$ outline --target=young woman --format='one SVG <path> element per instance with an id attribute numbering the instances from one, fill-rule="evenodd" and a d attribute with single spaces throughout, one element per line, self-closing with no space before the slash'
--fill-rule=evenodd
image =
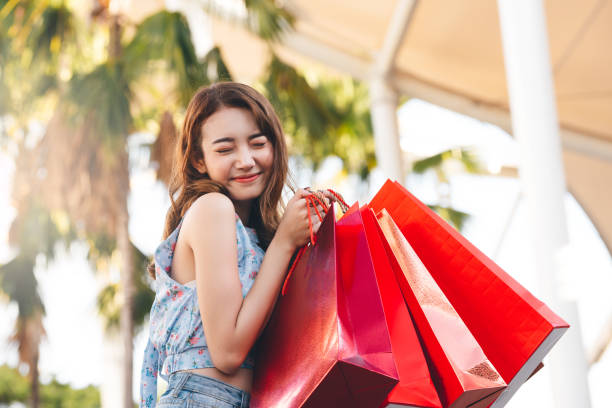
<path id="1" fill-rule="evenodd" d="M 296 249 L 306 244 L 310 236 L 308 211 L 314 211 L 304 198 L 311 192 L 299 188 L 280 217 L 281 196 L 287 177 L 287 150 L 280 123 L 270 103 L 259 93 L 246 85 L 235 83 L 219 83 L 198 91 L 189 104 L 177 147 L 172 178 L 169 190 L 172 205 L 167 214 L 163 241 L 157 249 L 149 271 L 155 280 L 156 296 L 150 315 L 150 332 L 141 375 L 141 407 L 156 406 L 158 372 L 170 385 L 160 399 L 159 407 L 248 407 L 253 374 L 253 346 L 271 314 L 292 256 Z M 315 215 L 313 229 L 318 230 L 320 223 Z"/>

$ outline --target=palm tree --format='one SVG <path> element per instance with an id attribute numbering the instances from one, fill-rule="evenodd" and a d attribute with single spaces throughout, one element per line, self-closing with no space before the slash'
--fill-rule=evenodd
<path id="1" fill-rule="evenodd" d="M 2 145 L 11 144 L 18 146 L 19 156 L 15 173 L 12 196 L 17 214 L 10 228 L 9 243 L 16 248 L 17 254 L 12 260 L 0 267 L 0 290 L 8 295 L 9 301 L 17 303 L 18 315 L 12 340 L 17 343 L 19 360 L 27 366 L 31 384 L 31 406 L 39 407 L 38 361 L 40 344 L 45 332 L 42 322 L 44 311 L 43 302 L 38 293 L 38 287 L 34 272 L 37 257 L 42 253 L 47 263 L 54 258 L 54 246 L 59 241 L 68 241 L 71 236 L 70 229 L 61 231 L 40 198 L 36 196 L 41 180 L 36 167 L 37 150 L 26 148 L 25 138 L 28 134 L 28 122 L 37 115 L 40 104 L 47 102 L 35 97 L 43 90 L 54 89 L 53 72 L 55 65 L 38 61 L 38 55 L 51 55 L 50 48 L 57 50 L 62 48 L 63 40 L 72 35 L 71 21 L 65 13 L 66 9 L 61 5 L 52 9 L 46 9 L 44 2 L 25 1 L 21 2 L 1 0 L 0 8 L 0 115 L 10 115 L 14 121 L 12 130 L 0 125 L 0 140 Z M 36 53 L 20 53 L 25 48 L 36 50 Z"/>
<path id="2" fill-rule="evenodd" d="M 17 255 L 9 262 L 0 266 L 0 290 L 8 295 L 9 301 L 17 303 L 18 315 L 12 339 L 18 346 L 19 361 L 27 365 L 31 386 L 30 398 L 32 407 L 39 407 L 39 385 L 38 364 L 40 343 L 45 333 L 42 321 L 44 314 L 44 305 L 39 295 L 37 283 L 34 272 L 37 257 L 42 254 L 46 263 L 53 260 L 55 253 L 55 247 L 58 242 L 68 243 L 74 235 L 70 229 L 60 229 L 51 215 L 36 197 L 34 193 L 40 185 L 40 180 L 36 174 L 36 168 L 27 160 L 23 160 L 18 163 L 15 175 L 12 195 L 17 209 L 17 217 L 13 220 L 9 233 L 9 243 L 17 249 Z M 22 143 L 20 149 L 20 157 L 24 159 L 36 157 L 37 152 L 26 149 Z"/>
<path id="3" fill-rule="evenodd" d="M 181 14 L 160 11 L 132 27 L 123 16 L 109 13 L 107 1 L 99 1 L 93 12 L 95 26 L 108 34 L 108 45 L 105 58 L 95 61 L 79 51 L 90 48 L 85 43 L 87 36 L 76 36 L 75 31 L 81 27 L 63 2 L 0 0 L 0 22 L 11 36 L 0 36 L 0 95 L 11 91 L 12 106 L 0 105 L 0 110 L 20 117 L 23 128 L 33 115 L 49 122 L 40 146 L 37 164 L 46 178 L 38 192 L 45 206 L 68 215 L 79 236 L 87 238 L 91 245 L 90 258 L 109 256 L 115 251 L 121 254 L 121 281 L 119 285 L 109 285 L 99 295 L 99 304 L 110 327 L 120 326 L 125 354 L 123 372 L 124 406 L 132 405 L 132 341 L 135 321 L 140 322 L 148 309 L 152 298 L 141 273 L 134 275 L 134 270 L 142 270 L 142 254 L 130 243 L 128 231 L 129 160 L 126 140 L 130 133 L 147 126 L 154 117 L 159 120 L 159 132 L 151 157 L 159 163 L 158 178 L 168 180 L 171 153 L 176 131 L 172 115 L 182 109 L 197 87 L 222 79 L 230 81 L 231 75 L 216 46 L 201 60 L 196 57 L 187 21 Z M 299 71 L 286 65 L 271 52 L 268 74 L 262 81 L 262 88 L 278 110 L 292 139 L 293 152 L 307 154 L 317 166 L 326 155 L 334 154 L 342 158 L 349 170 L 359 172 L 364 179 L 375 164 L 374 147 L 365 86 L 354 81 L 324 81 L 312 87 Z M 293 24 L 293 16 L 269 0 L 245 0 L 246 19 L 237 21 L 272 44 Z M 40 114 L 36 104 L 53 105 L 52 115 Z M 25 69 L 34 57 L 38 61 L 35 69 Z M 219 10 L 209 5 L 208 12 L 223 16 Z M 15 93 L 14 83 L 22 84 L 24 89 Z M 130 39 L 124 32 L 126 26 L 133 34 Z"/>
<path id="4" fill-rule="evenodd" d="M 108 47 L 106 59 L 93 67 L 79 54 L 74 33 L 76 25 L 69 9 L 64 2 L 0 0 L 0 12 L 3 31 L 11 35 L 1 37 L 0 50 L 2 77 L 0 91 L 4 96 L 15 83 L 25 84 L 21 92 L 14 92 L 3 101 L 13 100 L 12 106 L 1 105 L 2 113 L 21 114 L 23 124 L 38 113 L 33 109 L 25 111 L 21 108 L 43 99 L 62 99 L 50 119 L 39 150 L 38 164 L 46 179 L 39 192 L 48 207 L 68 213 L 80 236 L 89 236 L 94 248 L 104 242 L 118 249 L 123 259 L 120 290 L 123 294 L 120 323 L 124 339 L 124 362 L 125 406 L 131 405 L 131 365 L 133 324 L 132 301 L 134 292 L 132 250 L 128 235 L 127 199 L 129 192 L 129 163 L 126 145 L 127 135 L 136 128 L 140 115 L 151 115 L 138 99 L 143 78 L 150 78 L 157 73 L 149 62 L 158 61 L 163 67 L 157 71 L 169 72 L 177 83 L 170 91 L 176 97 L 169 103 L 165 103 L 160 138 L 155 147 L 161 157 L 169 155 L 163 150 L 172 144 L 173 125 L 170 110 L 184 105 L 196 88 L 218 79 L 232 79 L 216 47 L 201 62 L 196 58 L 186 20 L 177 13 L 159 12 L 136 26 L 133 38 L 126 44 L 122 34 L 124 23 L 122 16 L 110 14 L 107 2 L 100 2 L 93 13 L 97 22 L 108 30 Z M 273 39 L 280 28 L 291 20 L 268 1 L 248 1 L 249 15 L 245 24 L 266 38 Z M 102 308 L 110 292 L 108 288 L 99 296 Z M 23 69 L 37 59 L 39 70 Z M 160 177 L 164 177 L 166 166 L 160 169 Z"/>
<path id="5" fill-rule="evenodd" d="M 109 35 L 107 58 L 91 70 L 74 74 L 66 86 L 66 98 L 49 124 L 46 134 L 42 142 L 44 154 L 43 160 L 47 175 L 46 191 L 47 201 L 55 208 L 64 208 L 71 216 L 75 224 L 82 226 L 89 236 L 102 237 L 116 247 L 122 258 L 120 289 L 107 287 L 100 297 L 100 305 L 104 308 L 110 295 L 120 292 L 122 296 L 119 323 L 124 345 L 124 406 L 132 405 L 132 357 L 134 280 L 133 267 L 133 253 L 128 234 L 129 159 L 127 149 L 127 135 L 136 129 L 135 110 L 148 113 L 144 107 L 133 102 L 138 99 L 138 85 L 160 71 L 171 74 L 175 81 L 175 86 L 168 90 L 174 97 L 172 103 L 166 103 L 162 117 L 167 124 L 171 117 L 169 109 L 184 106 L 197 87 L 221 78 L 232 79 L 217 48 L 213 48 L 201 62 L 197 59 L 185 18 L 181 14 L 163 11 L 155 14 L 136 26 L 133 39 L 123 44 L 123 16 L 111 14 L 101 2 L 95 11 L 96 20 L 107 27 Z M 273 31 L 268 26 L 275 19 L 267 20 L 257 14 L 257 19 L 249 19 L 251 25 L 266 29 L 266 35 L 272 36 Z M 171 125 L 162 127 L 161 141 L 167 139 L 166 129 L 174 129 Z M 150 65 L 151 61 L 159 61 L 161 68 Z M 264 2 L 252 2 L 260 9 Z"/>

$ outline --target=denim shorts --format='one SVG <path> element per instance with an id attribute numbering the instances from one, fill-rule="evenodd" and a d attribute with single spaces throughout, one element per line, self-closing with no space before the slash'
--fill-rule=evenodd
<path id="1" fill-rule="evenodd" d="M 168 389 L 161 397 L 156 407 L 177 408 L 249 408 L 250 394 L 240 389 L 213 378 L 188 372 L 177 372 L 170 375 L 169 380 Z"/>

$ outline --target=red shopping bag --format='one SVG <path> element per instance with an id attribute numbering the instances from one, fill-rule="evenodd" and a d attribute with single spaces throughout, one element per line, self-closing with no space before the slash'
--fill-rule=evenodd
<path id="1" fill-rule="evenodd" d="M 406 240 L 385 209 L 376 215 L 384 238 L 385 248 L 395 272 L 396 277 L 414 321 L 428 357 L 432 363 L 430 367 L 444 407 L 462 408 L 467 407 L 487 407 L 507 385 L 490 362 L 478 343 L 437 284 Z"/>
<path id="2" fill-rule="evenodd" d="M 358 230 L 363 225 L 367 247 L 363 250 L 368 250 L 372 257 L 377 282 L 384 309 L 394 357 L 399 377 L 399 382 L 388 395 L 382 406 L 442 408 L 441 403 L 431 378 L 430 372 L 416 331 L 387 255 L 383 242 L 384 237 L 380 234 L 375 216 L 370 208 L 363 206 L 357 214 L 348 214 L 341 220 L 358 224 Z"/>
<path id="3" fill-rule="evenodd" d="M 387 181 L 369 205 L 376 212 L 386 209 L 418 256 L 475 337 L 490 360 L 506 382 L 508 386 L 495 402 L 494 407 L 503 406 L 523 383 L 536 371 L 543 358 L 570 326 L 523 287 L 441 218 L 396 182 Z"/>
<path id="4" fill-rule="evenodd" d="M 360 250 L 351 228 L 335 222 L 334 210 L 330 208 L 318 232 L 316 244 L 308 248 L 299 261 L 288 283 L 288 292 L 280 298 L 258 345 L 251 402 L 252 407 L 378 407 L 398 380 L 382 306 L 368 252 Z"/>

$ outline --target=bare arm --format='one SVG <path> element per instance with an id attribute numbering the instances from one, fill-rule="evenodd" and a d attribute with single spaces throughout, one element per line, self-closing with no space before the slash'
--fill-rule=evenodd
<path id="1" fill-rule="evenodd" d="M 266 252 L 256 279 L 247 296 L 243 299 L 238 274 L 235 212 L 232 202 L 224 195 L 217 193 L 209 193 L 199 198 L 193 205 L 184 222 L 182 232 L 193 252 L 195 265 L 196 282 L 200 311 L 210 353 L 216 368 L 230 375 L 238 369 L 255 342 L 271 313 L 284 278 L 291 257 L 296 248 L 306 243 L 309 234 L 306 202 L 299 197 L 308 193 L 301 190 L 288 204 L 282 221 Z"/>

